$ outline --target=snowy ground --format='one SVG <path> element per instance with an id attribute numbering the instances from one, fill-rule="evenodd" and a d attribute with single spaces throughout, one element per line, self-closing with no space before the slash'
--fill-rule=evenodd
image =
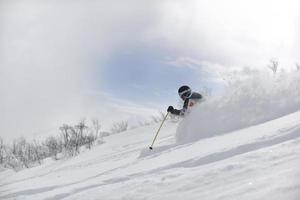
<path id="1" fill-rule="evenodd" d="M 217 136 L 182 145 L 174 145 L 176 128 L 178 124 L 169 122 L 164 126 L 153 151 L 147 149 L 159 124 L 140 128 L 106 138 L 106 143 L 95 147 L 71 159 L 55 161 L 48 159 L 43 165 L 15 173 L 11 171 L 0 169 L 0 199 L 41 200 L 75 200 L 83 199 L 87 200 L 136 199 L 147 199 L 156 200 L 161 199 L 180 200 L 184 199 L 223 200 L 261 200 L 269 199 L 276 200 L 300 200 L 300 111 L 266 123 Z"/>

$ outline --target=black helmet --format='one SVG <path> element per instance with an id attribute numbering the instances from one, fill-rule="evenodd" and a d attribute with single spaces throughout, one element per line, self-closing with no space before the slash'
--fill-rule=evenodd
<path id="1" fill-rule="evenodd" d="M 181 86 L 178 90 L 178 93 L 180 97 L 184 100 L 190 96 L 192 92 L 189 86 L 183 85 L 185 86 Z"/>

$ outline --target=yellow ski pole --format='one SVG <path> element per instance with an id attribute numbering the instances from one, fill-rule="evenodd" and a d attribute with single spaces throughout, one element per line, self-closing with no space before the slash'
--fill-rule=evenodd
<path id="1" fill-rule="evenodd" d="M 155 141 L 157 137 L 159 132 L 160 132 L 160 130 L 162 127 L 169 114 L 169 113 L 168 111 L 164 118 L 156 134 L 150 147 L 149 148 L 151 151 L 153 148 L 153 146 Z"/>

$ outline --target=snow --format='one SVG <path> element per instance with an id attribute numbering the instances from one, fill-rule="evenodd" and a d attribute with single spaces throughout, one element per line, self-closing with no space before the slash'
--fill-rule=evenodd
<path id="1" fill-rule="evenodd" d="M 176 139 L 178 144 L 182 144 L 192 142 L 204 138 L 229 133 L 233 131 L 262 123 L 275 119 L 299 110 L 300 106 L 300 74 L 299 72 L 291 74 L 282 72 L 276 77 L 264 71 L 258 71 L 246 68 L 242 71 L 235 72 L 238 73 L 229 79 L 228 85 L 223 95 L 209 97 L 205 102 L 200 104 L 192 110 L 189 116 L 181 123 L 177 132 Z"/>
<path id="2" fill-rule="evenodd" d="M 104 144 L 96 146 L 89 151 L 84 151 L 79 155 L 70 159 L 63 159 L 56 161 L 48 159 L 40 166 L 16 172 L 0 170 L 0 199 L 29 200 L 77 200 L 81 199 L 92 200 L 97 200 L 101 199 L 110 200 L 126 199 L 130 200 L 149 199 L 153 200 L 164 199 L 181 199 L 230 200 L 234 199 L 245 200 L 251 199 L 300 200 L 300 172 L 299 168 L 300 160 L 300 111 L 276 119 L 223 134 L 211 135 L 191 142 L 177 143 L 176 132 L 178 124 L 169 121 L 163 126 L 152 152 L 148 148 L 159 125 L 158 124 L 139 128 L 107 137 Z M 177 133 L 183 130 L 181 124 L 178 129 Z M 197 134 L 203 134 L 200 130 Z"/>

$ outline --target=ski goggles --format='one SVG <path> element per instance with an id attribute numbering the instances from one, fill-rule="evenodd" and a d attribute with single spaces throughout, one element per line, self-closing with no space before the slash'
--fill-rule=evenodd
<path id="1" fill-rule="evenodd" d="M 192 92 L 191 89 L 187 89 L 189 90 L 186 90 L 182 92 L 179 93 L 179 96 L 183 99 L 185 99 L 191 96 Z"/>

